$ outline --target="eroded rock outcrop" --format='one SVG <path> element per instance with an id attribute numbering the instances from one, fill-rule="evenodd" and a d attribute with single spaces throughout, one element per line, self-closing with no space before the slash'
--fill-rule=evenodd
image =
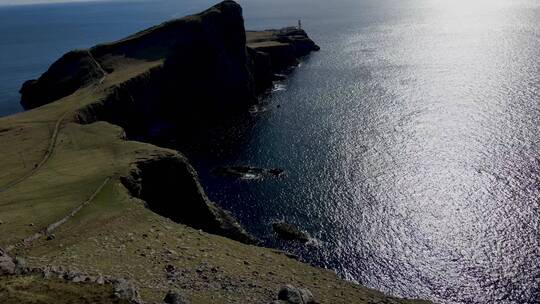
<path id="1" fill-rule="evenodd" d="M 15 261 L 9 256 L 0 250 L 0 275 L 10 275 L 15 274 L 16 266 Z"/>
<path id="2" fill-rule="evenodd" d="M 280 290 L 278 294 L 278 300 L 273 302 L 272 304 L 314 304 L 318 303 L 314 300 L 314 297 L 310 290 L 302 288 L 297 288 L 291 285 L 284 285 Z"/>
<path id="3" fill-rule="evenodd" d="M 257 241 L 242 228 L 230 213 L 218 207 L 208 199 L 199 182 L 195 171 L 183 156 L 177 153 L 170 154 L 136 163 L 133 168 L 130 176 L 123 178 L 123 183 L 134 196 L 143 199 L 151 210 L 176 222 L 185 224 L 194 228 L 203 230 L 207 232 L 224 236 L 251 245 Z"/>
<path id="4" fill-rule="evenodd" d="M 26 81 L 23 85 L 20 91 L 21 95 L 21 105 L 26 109 L 34 108 L 51 102 L 71 94 L 80 88 L 100 80 L 105 76 L 105 72 L 96 61 L 88 50 L 75 50 L 64 55 L 49 68 L 39 79 Z"/>

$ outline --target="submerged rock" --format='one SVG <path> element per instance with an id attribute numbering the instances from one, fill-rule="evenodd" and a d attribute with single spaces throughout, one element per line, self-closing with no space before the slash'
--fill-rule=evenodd
<path id="1" fill-rule="evenodd" d="M 286 240 L 291 241 L 295 241 L 305 243 L 309 241 L 310 235 L 305 232 L 300 230 L 295 226 L 291 224 L 284 222 L 276 222 L 272 224 L 273 229 L 280 238 Z"/>
<path id="2" fill-rule="evenodd" d="M 252 179 L 259 179 L 265 176 L 281 177 L 284 173 L 284 170 L 280 169 L 270 169 L 260 168 L 248 166 L 231 166 L 229 167 L 219 167 L 214 170 L 214 174 L 219 176 L 230 177 L 249 180 Z"/>

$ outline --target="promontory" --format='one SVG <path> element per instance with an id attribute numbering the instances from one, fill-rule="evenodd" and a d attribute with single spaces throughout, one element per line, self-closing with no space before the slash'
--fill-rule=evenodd
<path id="1" fill-rule="evenodd" d="M 0 303 L 274 303 L 418 303 L 422 301 L 392 298 L 378 291 L 342 280 L 334 272 L 304 264 L 285 252 L 256 246 L 257 241 L 240 226 L 231 214 L 208 199 L 189 160 L 177 151 L 151 144 L 152 140 L 174 130 L 176 137 L 180 139 L 230 113 L 247 110 L 261 100 L 278 74 L 319 48 L 302 29 L 294 27 L 256 32 L 245 32 L 241 6 L 232 1 L 224 1 L 201 13 L 161 24 L 112 43 L 101 44 L 88 49 L 71 51 L 60 58 L 38 79 L 26 81 L 21 89 L 21 103 L 27 111 L 0 119 Z"/>

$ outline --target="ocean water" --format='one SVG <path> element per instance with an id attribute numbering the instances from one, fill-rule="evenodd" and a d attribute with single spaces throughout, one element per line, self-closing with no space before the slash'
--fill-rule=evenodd
<path id="1" fill-rule="evenodd" d="M 298 18 L 323 50 L 308 57 L 265 101 L 267 111 L 212 132 L 197 147 L 185 152 L 193 162 L 211 199 L 233 212 L 243 225 L 267 245 L 291 250 L 307 261 L 336 270 L 343 277 L 397 296 L 428 298 L 440 303 L 540 303 L 540 3 L 536 0 L 361 0 L 328 1 L 242 0 L 247 28 L 258 29 L 296 24 Z M 149 1 L 0 8 L 0 115 L 19 111 L 16 89 L 23 80 L 40 75 L 51 61 L 70 49 L 115 39 L 158 22 L 208 7 L 209 1 Z M 211 174 L 216 166 L 235 164 L 285 169 L 285 177 L 256 180 L 233 180 Z M 271 221 L 286 220 L 309 232 L 315 239 L 306 247 L 277 241 L 271 230 Z"/>

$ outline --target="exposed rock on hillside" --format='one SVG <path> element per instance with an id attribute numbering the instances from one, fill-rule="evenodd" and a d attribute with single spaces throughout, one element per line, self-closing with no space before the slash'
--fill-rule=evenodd
<path id="1" fill-rule="evenodd" d="M 280 290 L 278 294 L 278 301 L 273 302 L 273 304 L 315 304 L 317 303 L 314 299 L 313 295 L 310 290 L 301 288 L 297 288 L 291 285 L 284 285 Z"/>
<path id="2" fill-rule="evenodd" d="M 1 252 L 0 253 L 0 275 L 11 275 L 15 274 L 16 265 L 13 259 L 7 255 Z"/>
<path id="3" fill-rule="evenodd" d="M 51 102 L 71 94 L 78 89 L 101 79 L 105 76 L 105 72 L 95 60 L 92 55 L 88 50 L 76 50 L 68 53 L 63 56 L 57 61 L 37 80 L 30 80 L 24 83 L 20 91 L 21 95 L 21 105 L 26 109 L 34 108 Z"/>
<path id="4" fill-rule="evenodd" d="M 172 154 L 137 163 L 134 167 L 130 176 L 122 180 L 124 184 L 134 196 L 143 199 L 151 210 L 176 222 L 185 224 L 197 229 L 201 229 L 207 232 L 224 236 L 245 243 L 252 244 L 256 242 L 236 221 L 230 213 L 218 207 L 212 202 L 207 197 L 198 181 L 197 174 L 185 158 L 178 154 Z"/>
<path id="5" fill-rule="evenodd" d="M 169 291 L 166 295 L 163 301 L 164 303 L 169 304 L 187 304 L 187 303 L 179 293 L 173 291 Z"/>

